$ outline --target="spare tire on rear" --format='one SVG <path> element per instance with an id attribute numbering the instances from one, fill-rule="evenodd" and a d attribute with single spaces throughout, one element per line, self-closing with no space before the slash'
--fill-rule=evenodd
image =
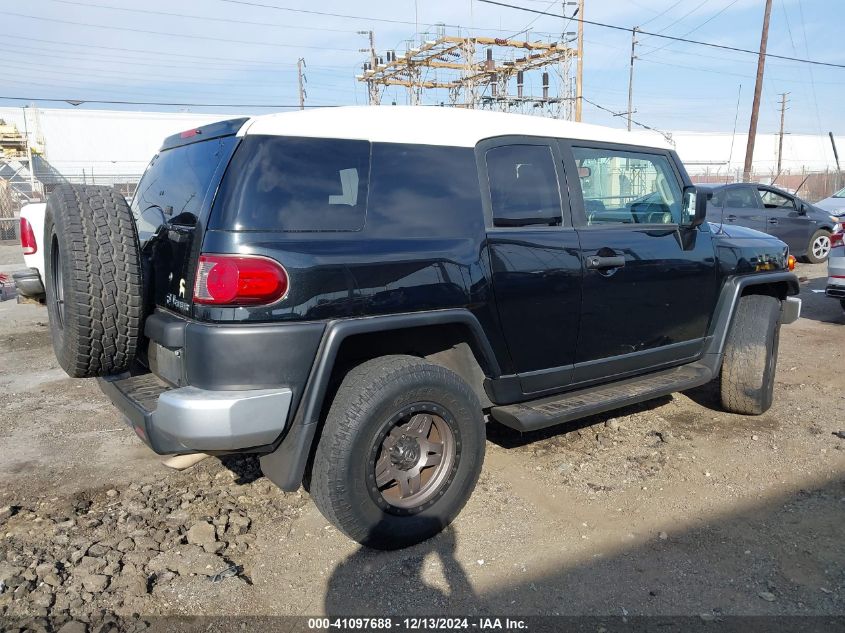
<path id="1" fill-rule="evenodd" d="M 46 301 L 54 351 L 61 367 L 72 377 L 92 377 L 121 373 L 127 370 L 135 357 L 141 330 L 143 307 L 139 241 L 131 212 L 124 197 L 111 187 L 63 184 L 57 187 L 49 197 L 46 208 L 44 242 Z"/>

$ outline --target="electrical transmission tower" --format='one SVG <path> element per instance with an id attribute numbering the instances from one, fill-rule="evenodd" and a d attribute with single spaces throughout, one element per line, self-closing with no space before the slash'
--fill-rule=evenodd
<path id="1" fill-rule="evenodd" d="M 409 42 L 403 54 L 389 49 L 383 56 L 376 53 L 371 32 L 361 33 L 369 37 L 370 47 L 361 51 L 369 53 L 369 60 L 363 63 L 363 73 L 355 77 L 368 85 L 368 99 L 371 104 L 379 104 L 385 89 L 392 86 L 406 89 L 407 103 L 415 106 L 424 102 L 424 95 L 429 103 L 447 104 L 458 107 L 534 113 L 574 120 L 576 104 L 575 85 L 572 61 L 578 57 L 578 49 L 570 47 L 568 41 L 549 42 L 475 36 L 449 36 L 441 24 L 435 34 L 423 34 L 421 41 Z M 552 72 L 556 78 L 554 85 L 550 80 Z"/>

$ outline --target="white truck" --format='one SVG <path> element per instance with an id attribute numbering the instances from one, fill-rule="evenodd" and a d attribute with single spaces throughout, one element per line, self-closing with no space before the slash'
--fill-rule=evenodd
<path id="1" fill-rule="evenodd" d="M 26 269 L 13 273 L 13 277 L 18 295 L 23 298 L 43 302 L 45 294 L 44 282 L 45 276 L 44 245 L 40 243 L 43 239 L 46 203 L 33 203 L 22 206 L 20 216 L 20 240 L 23 250 Z"/>

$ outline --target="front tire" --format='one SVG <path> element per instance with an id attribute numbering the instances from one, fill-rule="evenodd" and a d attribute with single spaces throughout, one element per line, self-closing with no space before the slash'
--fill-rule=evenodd
<path id="1" fill-rule="evenodd" d="M 368 361 L 351 370 L 344 379 L 331 406 L 316 452 L 311 472 L 311 495 L 318 508 L 329 521 L 353 540 L 373 548 L 396 549 L 420 542 L 438 533 L 456 517 L 470 496 L 480 474 L 485 448 L 484 422 L 478 398 L 469 386 L 452 371 L 411 356 L 387 356 Z"/>
<path id="2" fill-rule="evenodd" d="M 727 339 L 720 377 L 721 401 L 725 411 L 748 415 L 759 415 L 768 410 L 772 404 L 774 380 L 778 353 L 780 327 L 779 322 L 781 303 L 777 298 L 763 295 L 748 295 L 740 298 Z"/>
<path id="3" fill-rule="evenodd" d="M 818 229 L 812 236 L 809 243 L 806 257 L 809 263 L 817 264 L 827 261 L 831 249 L 830 232 L 823 229 Z"/>

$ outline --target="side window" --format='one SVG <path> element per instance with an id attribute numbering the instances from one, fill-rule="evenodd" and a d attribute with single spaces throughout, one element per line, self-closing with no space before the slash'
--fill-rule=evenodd
<path id="1" fill-rule="evenodd" d="M 562 225 L 561 202 L 554 157 L 550 147 L 541 145 L 511 145 L 492 148 L 485 155 L 490 192 L 494 227 L 533 226 L 558 226 Z"/>
<path id="2" fill-rule="evenodd" d="M 247 135 L 241 142 L 228 167 L 215 200 L 211 221 L 212 229 L 282 231 L 356 231 L 363 228 L 366 213 L 371 146 L 368 141 L 356 140 Z"/>
<path id="3" fill-rule="evenodd" d="M 709 206 L 716 208 L 720 208 L 723 206 L 725 197 L 724 194 L 724 190 L 720 190 L 713 193 L 713 194 L 708 202 Z"/>
<path id="4" fill-rule="evenodd" d="M 611 149 L 600 149 L 573 147 L 573 153 L 578 167 L 586 217 L 588 225 L 614 224 L 682 224 L 683 200 L 682 188 L 667 156 Z"/>
<path id="5" fill-rule="evenodd" d="M 750 187 L 743 187 L 732 187 L 726 190 L 724 194 L 724 207 L 736 209 L 755 209 L 759 207 L 755 190 Z"/>
<path id="6" fill-rule="evenodd" d="M 796 209 L 792 199 L 769 190 L 764 190 L 760 189 L 760 197 L 766 209 L 780 209 L 786 211 L 792 211 Z"/>
<path id="7" fill-rule="evenodd" d="M 440 235 L 456 235 L 472 226 L 482 232 L 484 219 L 476 160 L 473 148 L 387 143 L 373 143 L 367 228 L 368 234 L 400 234 L 409 237 Z"/>

